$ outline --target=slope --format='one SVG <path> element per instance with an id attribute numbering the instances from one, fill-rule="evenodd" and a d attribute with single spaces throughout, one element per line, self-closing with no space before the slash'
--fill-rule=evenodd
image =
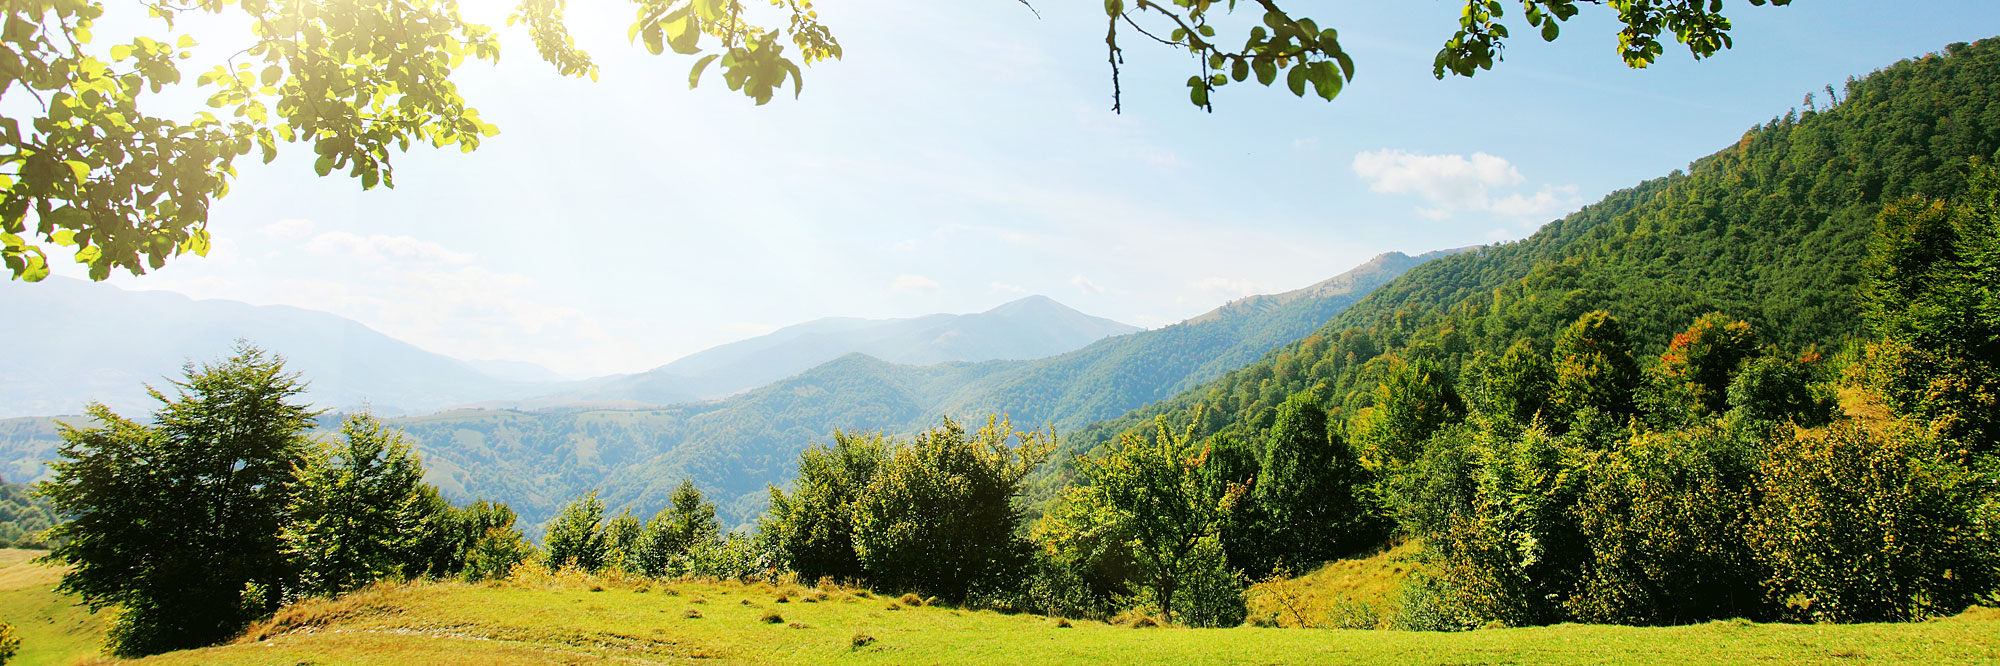
<path id="1" fill-rule="evenodd" d="M 616 401 L 663 404 L 722 397 L 789 377 L 848 354 L 864 354 L 895 363 L 922 365 L 950 362 L 1035 359 L 1071 351 L 1097 341 L 1141 330 L 1136 327 L 1082 313 L 1043 296 L 1030 296 L 974 314 L 937 314 L 901 319 L 825 318 L 779 329 L 772 333 L 704 350 L 647 372 L 587 380 L 529 402 L 525 406 Z"/>
<path id="2" fill-rule="evenodd" d="M 1882 203 L 1911 195 L 1951 197 L 1965 188 L 1964 166 L 1972 159 L 2000 159 L 2000 39 L 1989 39 L 1899 63 L 1849 83 L 1836 106 L 1828 110 L 1789 113 L 1748 131 L 1739 142 L 1682 170 L 1617 193 L 1547 226 L 1528 239 L 1433 261 L 1375 292 L 1304 339 L 1275 350 L 1261 360 L 1167 400 L 1085 429 L 1073 442 L 1075 452 L 1109 440 L 1162 414 L 1181 419 L 1202 406 L 1205 431 L 1252 435 L 1268 427 L 1276 405 L 1291 393 L 1318 388 L 1347 414 L 1369 403 L 1374 378 L 1388 355 L 1428 355 L 1452 372 L 1477 352 L 1497 353 L 1518 338 L 1547 338 L 1581 313 L 1602 308 L 1617 316 L 1649 357 L 1700 314 L 1716 310 L 1749 321 L 1767 344 L 1831 347 L 1862 331 L 1856 298 L 1866 241 Z"/>
<path id="3" fill-rule="evenodd" d="M 747 521 L 762 511 L 769 486 L 793 477 L 798 453 L 811 443 L 829 441 L 834 429 L 910 433 L 935 424 L 942 415 L 978 419 L 989 413 L 1011 414 L 1018 429 L 1055 425 L 1060 431 L 1119 414 L 1222 371 L 1216 364 L 1232 357 L 1251 358 L 1303 334 L 1378 286 L 1443 252 L 1413 258 L 1393 252 L 1320 284 L 1294 292 L 1239 301 L 1188 323 L 1101 340 L 1075 352 L 1037 360 L 909 366 L 859 354 L 847 355 L 790 378 L 713 403 L 625 409 L 465 410 L 391 421 L 419 444 L 435 483 L 455 498 L 486 497 L 510 502 L 531 526 L 547 518 L 561 502 L 596 487 L 614 510 L 622 507 L 649 514 L 661 506 L 683 478 L 694 479 L 717 504 L 726 525 Z"/>

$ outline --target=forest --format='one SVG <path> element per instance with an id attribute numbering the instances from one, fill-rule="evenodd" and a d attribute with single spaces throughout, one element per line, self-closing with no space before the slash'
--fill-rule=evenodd
<path id="1" fill-rule="evenodd" d="M 109 650 L 131 657 L 223 643 L 290 605 L 361 590 L 382 579 L 536 580 L 578 572 L 640 578 L 821 581 L 907 595 L 912 602 L 1094 621 L 1140 615 L 1155 623 L 1205 628 L 1255 623 L 1245 599 L 1253 583 L 1397 546 L 1415 547 L 1420 563 L 1377 626 L 1425 632 L 1565 624 L 1678 625 L 1726 619 L 1789 623 L 1917 622 L 2000 602 L 2000 281 L 2000 39 L 1903 62 L 1825 93 L 1827 105 L 1775 118 L 1686 170 L 1619 192 L 1520 241 L 1433 260 L 1380 288 L 1309 336 L 1177 397 L 1071 433 L 1018 428 L 1004 416 L 943 421 L 911 437 L 842 431 L 800 453 L 796 481 L 769 489 L 769 509 L 747 529 L 725 531 L 702 489 L 682 479 L 662 505 L 613 515 L 595 492 L 567 499 L 535 544 L 504 503 L 454 504 L 428 483 L 411 442 L 366 414 L 347 416 L 336 437 L 314 435 L 317 412 L 295 400 L 303 380 L 249 343 L 153 392 L 160 405 L 145 422 L 93 406 L 94 427 L 66 428 L 53 479 L 35 488 L 47 507 L 0 494 L 8 525 L 66 518 L 28 537 L 51 545 L 46 561 L 67 565 L 58 588 L 111 615 Z"/>

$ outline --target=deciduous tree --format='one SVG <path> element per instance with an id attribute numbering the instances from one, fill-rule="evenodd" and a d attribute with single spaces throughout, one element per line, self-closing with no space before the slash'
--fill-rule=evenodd
<path id="1" fill-rule="evenodd" d="M 252 618 L 275 610 L 295 584 L 294 571 L 281 549 L 280 527 L 285 523 L 295 487 L 293 471 L 307 462 L 314 412 L 296 401 L 305 386 L 284 370 L 282 360 L 241 342 L 230 358 L 217 363 L 186 367 L 171 397 L 155 389 L 151 394 L 163 404 L 149 426 L 128 420 L 97 404 L 88 409 L 99 428 L 62 427 L 61 458 L 53 463 L 54 477 L 39 489 L 68 520 L 50 531 L 58 545 L 48 558 L 69 566 L 58 589 L 78 596 L 94 610 L 120 607 L 109 636 L 114 653 L 140 655 L 207 645 L 227 638 Z"/>

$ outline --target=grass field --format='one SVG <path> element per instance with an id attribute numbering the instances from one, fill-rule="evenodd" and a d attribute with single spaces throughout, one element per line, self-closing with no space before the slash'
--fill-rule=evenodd
<path id="1" fill-rule="evenodd" d="M 1296 577 L 1268 580 L 1253 585 L 1246 596 L 1250 620 L 1253 624 L 1297 628 L 1382 628 L 1395 613 L 1401 584 L 1415 569 L 1419 546 L 1413 542 L 1398 545 L 1368 557 L 1330 562 L 1311 572 Z"/>
<path id="2" fill-rule="evenodd" d="M 2000 664 L 2000 610 L 1980 609 L 1946 620 L 1904 625 L 1764 625 L 1731 621 L 1661 629 L 1572 625 L 1450 633 L 1242 627 L 1229 629 L 1137 628 L 1080 620 L 1067 626 L 1051 618 L 939 607 L 852 590 L 732 583 L 632 583 L 570 578 L 507 584 L 424 583 L 383 585 L 338 599 L 309 601 L 285 610 L 232 645 L 156 656 L 134 663 L 152 665 L 199 664 L 278 666 L 356 664 L 435 666 L 502 664 L 642 664 L 698 661 L 722 664 L 1184 664 L 1593 664 Z M 0 617 L 17 625 L 25 642 L 17 666 L 95 662 L 102 624 L 52 591 L 60 570 L 26 562 L 32 551 L 0 551 Z M 1345 600 L 1388 604 L 1396 580 L 1407 571 L 1407 553 L 1398 548 L 1367 559 L 1332 564 L 1299 579 L 1315 613 Z"/>
<path id="3" fill-rule="evenodd" d="M 7 666 L 37 666 L 66 665 L 97 654 L 104 630 L 100 618 L 75 605 L 74 598 L 56 594 L 53 590 L 61 574 L 60 569 L 30 562 L 31 558 L 42 555 L 43 551 L 0 549 L 0 619 L 13 624 L 22 640 L 21 652 Z"/>
<path id="4" fill-rule="evenodd" d="M 643 585 L 572 582 L 528 586 L 443 583 L 385 585 L 332 601 L 312 601 L 289 609 L 233 645 L 155 656 L 138 663 L 292 666 L 298 664 L 402 664 L 428 666 L 488 664 L 634 664 L 686 662 L 747 664 L 1275 664 L 1989 664 L 2000 662 L 2000 612 L 1982 609 L 1948 620 L 1906 625 L 1762 625 L 1731 621 L 1662 629 L 1574 625 L 1437 634 L 1381 631 L 1239 627 L 1230 629 L 1135 628 L 1088 621 L 1065 627 L 1051 618 L 933 607 L 862 593 L 723 583 Z"/>

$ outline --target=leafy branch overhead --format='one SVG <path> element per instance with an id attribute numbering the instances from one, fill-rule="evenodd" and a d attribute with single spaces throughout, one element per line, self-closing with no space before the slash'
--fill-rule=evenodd
<path id="1" fill-rule="evenodd" d="M 456 0 L 147 0 L 110 10 L 106 0 L 17 0 L 0 10 L 0 96 L 11 95 L 26 117 L 0 117 L 0 259 L 14 279 L 37 281 L 49 274 L 50 245 L 67 249 L 99 281 L 118 268 L 139 275 L 180 254 L 206 255 L 211 241 L 206 225 L 213 201 L 227 194 L 240 157 L 275 160 L 281 145 L 311 144 L 317 174 L 344 172 L 367 188 L 394 185 L 391 154 L 419 143 L 471 151 L 497 132 L 459 93 L 451 76 L 469 60 L 497 62 L 501 46 L 493 28 L 464 20 Z M 1263 22 L 1243 30 L 1241 48 L 1226 47 L 1212 19 L 1235 12 L 1238 0 L 1106 0 L 1108 57 L 1113 76 L 1113 110 L 1120 109 L 1121 29 L 1195 56 L 1198 73 L 1188 79 L 1191 102 L 1209 111 L 1217 88 L 1252 77 L 1269 87 L 1282 77 L 1291 93 L 1333 99 L 1354 76 L 1355 65 L 1333 29 L 1281 8 L 1278 0 L 1254 0 Z M 802 90 L 801 68 L 843 53 L 809 0 L 630 0 L 635 10 L 627 38 L 654 53 L 694 56 L 688 77 L 691 88 L 714 66 L 727 87 L 764 105 L 788 85 L 796 97 Z M 1730 46 L 1722 0 L 1521 0 L 1526 23 L 1551 40 L 1582 3 L 1605 5 L 1619 13 L 1622 58 L 1641 68 L 1661 55 L 1660 35 L 1670 32 L 1698 58 Z M 525 31 L 542 59 L 566 76 L 598 78 L 598 67 L 563 24 L 566 0 L 521 0 L 506 22 Z M 1456 33 L 1438 54 L 1435 72 L 1469 76 L 1499 60 L 1507 33 L 1499 0 L 1468 0 Z M 242 43 L 199 45 L 175 23 L 189 14 L 228 16 L 250 27 Z M 211 109 L 189 115 L 170 112 L 160 93 L 181 84 L 188 69 Z M 141 26 L 128 40 L 96 40 L 93 31 L 109 10 L 119 26 Z M 1748 0 L 1753 6 L 1790 0 Z"/>
<path id="2" fill-rule="evenodd" d="M 1193 54 L 1198 72 L 1187 79 L 1192 104 L 1212 112 L 1211 97 L 1218 88 L 1255 77 L 1259 85 L 1272 86 L 1283 71 L 1285 85 L 1295 96 L 1304 97 L 1308 90 L 1330 102 L 1355 75 L 1355 63 L 1340 44 L 1338 32 L 1307 17 L 1289 14 L 1276 0 L 1106 0 L 1108 60 L 1112 71 L 1114 112 L 1123 106 L 1119 70 L 1124 61 L 1120 30 L 1134 31 L 1145 39 Z M 1731 23 L 1722 13 L 1724 0 L 1520 0 L 1524 20 L 1545 41 L 1553 41 L 1561 34 L 1561 25 L 1579 13 L 1578 4 L 1605 5 L 1618 13 L 1620 56 L 1629 67 L 1646 68 L 1664 52 L 1659 38 L 1669 32 L 1699 60 L 1731 46 Z M 1470 77 L 1502 60 L 1509 29 L 1502 21 L 1508 4 L 1498 0 L 1464 0 L 1457 32 L 1438 50 L 1432 73 L 1441 79 L 1448 74 Z M 1235 13 L 1239 5 L 1261 13 L 1261 24 L 1234 32 L 1245 35 L 1242 48 L 1231 50 L 1220 37 L 1214 21 L 1219 5 L 1224 16 Z M 1752 5 L 1788 5 L 1791 0 L 1746 0 Z"/>

